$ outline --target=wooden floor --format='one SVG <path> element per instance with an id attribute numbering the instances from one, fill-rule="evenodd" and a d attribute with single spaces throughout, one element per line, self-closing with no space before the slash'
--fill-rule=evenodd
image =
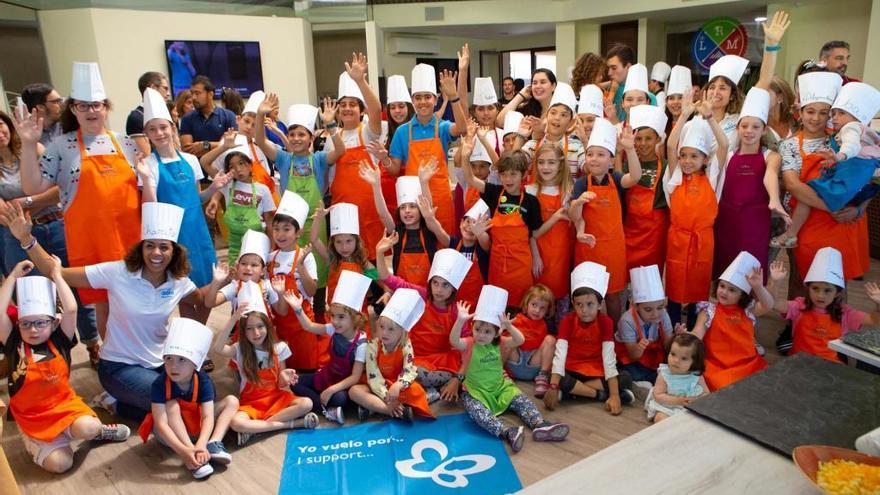
<path id="1" fill-rule="evenodd" d="M 36 467 L 25 450 L 14 423 L 9 423 L 4 430 L 2 444 L 23 493 L 52 495 L 89 493 L 97 495 L 105 494 L 156 493 L 178 494 L 221 493 L 273 494 L 277 492 L 285 448 L 285 432 L 261 437 L 239 450 L 232 449 L 233 463 L 225 469 L 221 468 L 205 482 L 195 482 L 170 450 L 160 446 L 152 439 L 145 445 L 135 435 L 125 443 L 93 445 L 82 443 L 76 449 L 75 467 L 66 475 L 51 475 Z M 546 417 L 552 421 L 566 421 L 573 426 L 568 441 L 560 443 L 534 443 L 527 439 L 525 449 L 511 458 L 524 486 L 534 483 L 648 426 L 640 403 L 631 407 L 625 407 L 622 415 L 613 417 L 606 413 L 600 403 L 564 403 Z M 100 392 L 96 374 L 88 367 L 85 349 L 80 345 L 73 354 L 72 384 L 87 401 Z M 772 345 L 783 325 L 780 317 L 773 315 L 760 319 L 759 340 L 767 350 L 767 358 L 771 363 L 780 359 Z M 219 368 L 212 375 L 220 397 L 237 389 L 233 374 L 221 360 L 216 360 Z M 865 296 L 862 282 L 853 282 L 849 302 L 859 309 L 873 309 L 873 304 Z M 214 311 L 209 321 L 211 328 L 219 328 L 228 315 L 228 304 Z M 435 406 L 435 413 L 442 414 L 462 411 L 459 407 L 442 404 Z M 880 280 L 880 262 L 874 260 L 868 280 Z M 0 397 L 7 401 L 5 381 L 0 386 Z M 532 384 L 519 383 L 524 392 L 531 394 Z M 104 421 L 110 422 L 115 420 L 98 411 Z M 321 428 L 334 428 L 322 423 Z M 228 447 L 235 443 L 229 440 Z"/>

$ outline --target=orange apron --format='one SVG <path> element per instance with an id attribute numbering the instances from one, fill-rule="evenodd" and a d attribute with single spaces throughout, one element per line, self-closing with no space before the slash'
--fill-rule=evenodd
<path id="1" fill-rule="evenodd" d="M 248 380 L 240 394 L 240 404 L 239 411 L 245 413 L 252 419 L 265 420 L 290 406 L 296 397 L 290 390 L 277 388 L 277 383 L 281 368 L 277 354 L 272 356 L 274 361 L 272 368 L 261 369 L 257 372 L 262 383 L 254 383 Z"/>
<path id="2" fill-rule="evenodd" d="M 198 437 L 201 430 L 201 405 L 197 402 L 199 382 L 198 373 L 193 373 L 193 379 L 194 383 L 190 401 L 177 399 L 182 419 L 188 434 L 192 437 Z M 153 430 L 154 420 L 152 413 L 148 413 L 138 429 L 138 433 L 144 443 L 146 442 Z M 165 383 L 165 392 L 166 402 L 171 400 L 171 379 L 166 374 Z"/>
<path id="3" fill-rule="evenodd" d="M 533 150 L 533 154 L 529 171 L 527 173 L 524 179 L 524 184 L 534 184 L 538 175 L 537 166 L 537 161 L 540 150 L 545 138 L 541 138 L 536 144 Z M 566 167 L 568 167 L 568 156 L 569 144 L 568 135 L 565 135 L 562 140 L 563 142 L 563 157 L 562 164 Z M 574 179 L 574 174 L 572 174 Z"/>
<path id="4" fill-rule="evenodd" d="M 758 354 L 754 344 L 754 324 L 742 308 L 737 305 L 728 306 L 717 304 L 713 319 L 703 338 L 706 351 L 704 375 L 710 390 L 714 391 L 743 379 L 767 366 L 766 361 Z"/>
<path id="5" fill-rule="evenodd" d="M 809 216 L 798 235 L 798 246 L 793 250 L 799 273 L 804 274 L 808 272 L 817 251 L 824 247 L 832 247 L 838 250 L 842 255 L 845 280 L 849 280 L 862 276 L 865 272 L 862 257 L 862 239 L 859 222 L 851 223 L 838 223 L 830 213 L 816 208 L 811 208 Z M 801 130 L 798 134 L 799 147 L 802 163 L 800 178 L 801 182 L 805 183 L 820 176 L 822 156 L 814 153 L 805 153 L 803 149 L 803 134 Z M 792 207 L 797 203 L 792 197 Z"/>
<path id="6" fill-rule="evenodd" d="M 141 240 L 140 196 L 138 192 L 136 176 L 113 134 L 107 131 L 117 153 L 109 155 L 88 156 L 83 142 L 82 129 L 76 131 L 81 160 L 79 181 L 76 195 L 64 213 L 64 223 L 69 266 L 80 267 L 123 259 L 130 248 Z M 106 290 L 91 289 L 77 289 L 83 304 L 108 301 Z"/>
<path id="7" fill-rule="evenodd" d="M 464 201 L 463 209 L 463 213 L 467 213 L 477 202 L 480 198 L 480 192 L 475 188 L 471 187 L 467 189 Z"/>
<path id="8" fill-rule="evenodd" d="M 98 417 L 74 391 L 69 382 L 69 367 L 64 358 L 50 339 L 47 344 L 54 357 L 40 362 L 34 362 L 30 346 L 23 342 L 27 368 L 23 384 L 10 399 L 9 408 L 21 432 L 31 438 L 44 442 L 50 442 L 62 433 L 81 416 Z"/>
<path id="9" fill-rule="evenodd" d="M 523 343 L 519 348 L 523 351 L 535 351 L 541 346 L 548 332 L 547 324 L 545 320 L 533 320 L 527 317 L 524 313 L 521 313 L 514 318 L 512 323 L 523 335 L 525 339 Z"/>
<path id="10" fill-rule="evenodd" d="M 326 300 L 329 306 L 333 299 L 333 294 L 338 283 L 341 272 L 347 270 L 362 274 L 364 272 L 363 267 L 353 262 L 345 261 L 341 261 L 337 267 L 331 266 L 328 275 L 326 294 Z"/>
<path id="11" fill-rule="evenodd" d="M 793 328 L 793 343 L 790 355 L 799 352 L 804 352 L 833 361 L 839 361 L 837 352 L 827 347 L 830 341 L 840 338 L 842 332 L 841 323 L 833 321 L 828 313 L 820 313 L 814 309 L 802 312 Z"/>
<path id="12" fill-rule="evenodd" d="M 455 321 L 455 312 L 450 305 L 445 312 L 438 310 L 432 303 L 428 302 L 425 311 L 420 319 L 412 329 L 409 335 L 413 349 L 415 365 L 430 371 L 446 371 L 457 373 L 461 365 L 461 353 L 452 347 L 449 342 L 449 334 Z"/>
<path id="13" fill-rule="evenodd" d="M 658 158 L 657 174 L 650 188 L 636 184 L 626 192 L 627 214 L 623 225 L 626 244 L 626 269 L 643 266 L 658 265 L 662 276 L 665 262 L 667 241 L 667 235 L 669 228 L 669 208 L 654 208 L 654 202 L 656 191 L 662 181 L 663 167 L 662 161 Z"/>
<path id="14" fill-rule="evenodd" d="M 714 223 L 718 210 L 718 205 L 715 193 L 706 175 L 701 173 L 683 176 L 683 181 L 670 196 L 670 218 L 671 224 L 667 240 L 666 269 L 666 293 L 669 299 L 678 303 L 692 303 L 706 300 L 711 287 L 714 249 Z"/>
<path id="15" fill-rule="evenodd" d="M 401 278 L 412 284 L 429 287 L 428 278 L 431 263 L 425 246 L 424 235 L 421 229 L 419 229 L 419 238 L 422 249 L 422 253 L 408 253 L 404 252 L 406 245 L 406 238 L 411 230 L 404 228 L 401 236 L 400 243 L 401 248 L 399 258 L 397 265 L 397 275 Z"/>
<path id="16" fill-rule="evenodd" d="M 403 369 L 403 353 L 400 347 L 396 348 L 393 352 L 386 354 L 380 341 L 378 347 L 377 364 L 382 375 L 385 379 L 385 385 L 390 388 L 398 379 Z M 426 393 L 423 387 L 417 382 L 413 382 L 409 387 L 402 390 L 399 395 L 399 401 L 404 404 L 412 407 L 414 412 L 420 416 L 433 418 L 434 416 L 428 403 Z"/>
<path id="17" fill-rule="evenodd" d="M 657 340 L 651 342 L 643 352 L 642 356 L 637 360 L 632 359 L 624 343 L 615 341 L 615 349 L 618 362 L 625 365 L 635 362 L 639 363 L 651 370 L 656 370 L 666 357 L 666 351 L 663 344 L 664 338 L 668 333 L 664 330 L 662 320 L 659 323 Z M 643 332 L 643 324 L 640 319 L 636 309 L 633 305 L 631 309 L 632 316 L 638 338 L 637 342 L 648 337 Z"/>
<path id="18" fill-rule="evenodd" d="M 433 204 L 437 209 L 436 217 L 445 231 L 449 234 L 455 233 L 454 209 L 446 159 L 446 154 L 439 138 L 439 121 L 435 116 L 434 137 L 429 139 L 413 140 L 412 129 L 412 122 L 408 124 L 409 139 L 408 158 L 405 170 L 405 175 L 418 176 L 419 166 L 433 157 L 437 159 L 437 170 L 429 182 L 429 187 Z"/>
<path id="19" fill-rule="evenodd" d="M 368 259 L 372 260 L 376 258 L 375 247 L 384 232 L 384 227 L 377 211 L 371 186 L 359 176 L 359 168 L 361 161 L 374 165 L 363 141 L 361 126 L 358 126 L 358 146 L 347 148 L 344 153 L 335 163 L 335 174 L 330 186 L 331 199 L 333 204 L 343 202 L 358 205 L 358 211 L 360 231 L 360 239 L 368 254 Z"/>
<path id="20" fill-rule="evenodd" d="M 582 323 L 573 312 L 570 317 L 572 328 L 568 338 L 568 348 L 565 366 L 565 370 L 575 372 L 584 376 L 604 378 L 605 374 L 602 352 L 602 329 L 599 322 L 599 318 L 588 323 Z"/>
<path id="21" fill-rule="evenodd" d="M 532 263 L 532 257 L 530 247 L 530 233 L 519 210 L 508 214 L 499 214 L 499 208 L 506 193 L 502 188 L 497 201 L 496 208 L 492 216 L 490 233 L 492 241 L 490 252 L 489 271 L 489 284 L 498 286 L 508 291 L 508 305 L 518 305 L 526 292 L 533 284 Z M 520 209 L 526 193 L 523 189 L 520 194 Z"/>
<path id="22" fill-rule="evenodd" d="M 272 195 L 276 209 L 280 202 L 280 197 L 274 180 L 271 175 L 267 172 L 267 168 L 259 159 L 254 143 L 250 139 L 248 143 L 253 160 L 251 172 L 253 181 L 266 185 Z"/>
<path id="23" fill-rule="evenodd" d="M 602 186 L 594 183 L 594 176 L 590 175 L 586 177 L 589 182 L 588 190 L 596 194 L 596 198 L 584 205 L 582 215 L 586 223 L 586 231 L 596 237 L 595 247 L 591 247 L 585 243 L 577 242 L 575 248 L 575 266 L 585 261 L 591 261 L 605 266 L 610 276 L 607 293 L 612 294 L 622 291 L 626 286 L 627 279 L 626 260 L 626 244 L 624 235 L 622 215 L 622 208 L 616 184 L 612 176 L 607 175 L 608 185 Z"/>
<path id="24" fill-rule="evenodd" d="M 471 268 L 470 268 L 456 293 L 455 300 L 468 302 L 471 306 L 475 308 L 482 288 L 485 283 L 481 273 L 477 256 L 477 252 L 478 246 L 475 246 Z M 455 249 L 460 252 L 463 242 L 464 241 L 460 240 Z"/>
<path id="25" fill-rule="evenodd" d="M 317 335 L 307 331 L 302 328 L 296 315 L 293 311 L 289 311 L 287 315 L 273 314 L 273 322 L 277 337 L 287 343 L 291 349 L 296 351 L 285 362 L 286 367 L 299 370 L 312 370 L 320 368 L 322 356 L 320 350 L 321 341 L 326 339 L 325 348 L 329 343 L 329 337 Z M 285 279 L 285 289 L 294 291 L 297 295 L 301 296 L 293 273 L 282 274 Z M 304 299 L 302 309 L 311 321 L 315 320 L 311 303 Z M 268 265 L 270 280 L 276 276 L 275 271 L 277 265 L 276 260 L 278 253 L 271 259 Z M 302 252 L 297 245 L 293 263 L 293 270 L 295 270 Z"/>
<path id="26" fill-rule="evenodd" d="M 553 294 L 555 299 L 566 298 L 569 294 L 571 266 L 574 237 L 573 229 L 571 223 L 565 220 L 559 220 L 550 230 L 540 237 L 536 241 L 544 266 L 541 274 L 536 281 L 547 286 Z M 537 197 L 541 208 L 542 221 L 546 222 L 559 209 L 563 207 L 562 196 L 539 193 Z"/>

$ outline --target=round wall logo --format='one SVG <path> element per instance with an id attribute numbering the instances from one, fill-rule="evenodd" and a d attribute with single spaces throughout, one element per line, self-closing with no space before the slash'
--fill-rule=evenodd
<path id="1" fill-rule="evenodd" d="M 694 36 L 692 50 L 694 61 L 701 72 L 708 73 L 711 65 L 719 58 L 728 54 L 744 56 L 747 49 L 748 37 L 744 26 L 736 19 L 729 17 L 719 17 L 706 22 Z"/>

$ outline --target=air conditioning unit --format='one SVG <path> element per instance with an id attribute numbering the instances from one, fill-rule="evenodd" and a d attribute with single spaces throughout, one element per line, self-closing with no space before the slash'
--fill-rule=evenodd
<path id="1" fill-rule="evenodd" d="M 435 39 L 404 36 L 395 36 L 390 39 L 389 46 L 390 52 L 393 54 L 431 55 L 436 55 L 438 52 L 436 47 L 437 43 Z"/>

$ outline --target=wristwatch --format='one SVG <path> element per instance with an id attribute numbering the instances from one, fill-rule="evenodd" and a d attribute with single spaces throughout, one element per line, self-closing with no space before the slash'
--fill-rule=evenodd
<path id="1" fill-rule="evenodd" d="M 457 379 L 461 382 L 463 382 L 465 378 L 465 374 L 461 373 L 457 373 L 456 376 Z"/>
<path id="2" fill-rule="evenodd" d="M 203 140 L 202 145 L 204 151 L 209 151 L 211 147 L 210 142 L 208 141 L 204 141 Z"/>
<path id="3" fill-rule="evenodd" d="M 24 200 L 24 207 L 28 209 L 31 208 L 34 202 L 32 196 L 27 196 Z"/>

